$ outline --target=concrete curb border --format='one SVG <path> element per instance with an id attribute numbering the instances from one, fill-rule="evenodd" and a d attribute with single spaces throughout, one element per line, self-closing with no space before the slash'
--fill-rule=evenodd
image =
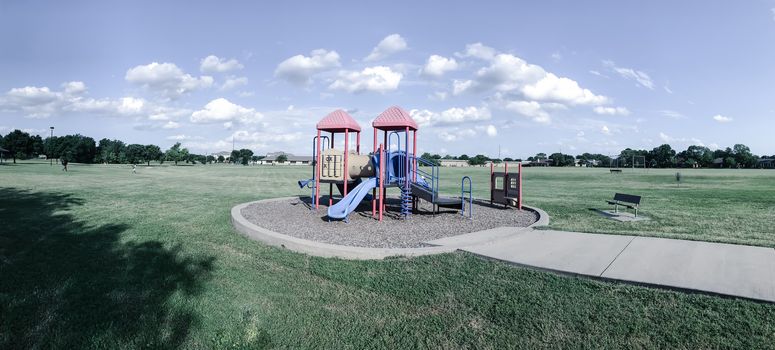
<path id="1" fill-rule="evenodd" d="M 398 256 L 410 257 L 455 252 L 459 247 L 447 246 L 440 246 L 413 248 L 374 248 L 338 245 L 318 242 L 286 235 L 263 228 L 250 222 L 241 215 L 241 210 L 252 204 L 279 201 L 298 198 L 294 196 L 260 200 L 239 204 L 231 209 L 231 223 L 237 231 L 251 239 L 277 247 L 285 248 L 293 251 L 319 257 L 333 257 L 351 260 L 377 260 Z M 524 209 L 535 212 L 540 218 L 528 227 L 548 225 L 548 216 L 543 210 L 533 207 L 523 206 Z"/>
<path id="2" fill-rule="evenodd" d="M 529 228 L 533 228 L 547 226 L 549 225 L 550 216 L 543 210 L 539 208 L 530 206 L 523 205 L 522 207 L 524 210 L 533 211 L 538 216 L 538 220 L 532 224 L 527 227 Z"/>

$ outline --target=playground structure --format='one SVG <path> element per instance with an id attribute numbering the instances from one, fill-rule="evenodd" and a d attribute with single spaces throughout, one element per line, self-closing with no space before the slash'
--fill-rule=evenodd
<path id="1" fill-rule="evenodd" d="M 329 195 L 328 218 L 348 221 L 349 214 L 365 200 L 371 202 L 372 217 L 382 222 L 386 208 L 386 193 L 389 188 L 399 189 L 400 216 L 405 219 L 418 211 L 420 199 L 429 202 L 435 215 L 442 207 L 460 210 L 461 215 L 473 218 L 473 195 L 471 178 L 464 176 L 461 180 L 461 198 L 439 196 L 439 167 L 432 162 L 416 155 L 418 126 L 405 110 L 395 106 L 387 109 L 375 118 L 372 124 L 374 134 L 372 154 L 360 155 L 360 126 L 349 114 L 341 110 L 334 111 L 322 119 L 317 125 L 317 135 L 313 139 L 313 178 L 297 182 L 301 188 L 308 187 L 312 189 L 312 209 L 319 209 L 321 190 L 321 184 L 329 184 Z M 335 134 L 344 133 L 344 150 L 335 148 Z M 353 131 L 357 135 L 355 151 L 350 149 L 350 135 Z M 338 188 L 342 198 L 333 204 L 333 185 Z M 519 191 L 515 194 L 521 198 Z"/>
<path id="2" fill-rule="evenodd" d="M 513 206 L 522 211 L 522 164 L 518 162 L 517 169 L 517 174 L 509 173 L 508 167 L 509 163 L 504 163 L 504 172 L 496 172 L 493 164 L 491 162 L 490 167 L 490 200 L 491 204 L 502 204 L 506 206 Z"/>

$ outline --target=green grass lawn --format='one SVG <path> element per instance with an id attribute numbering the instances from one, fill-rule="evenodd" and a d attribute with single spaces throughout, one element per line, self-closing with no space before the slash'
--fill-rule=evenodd
<path id="1" fill-rule="evenodd" d="M 616 233 L 775 247 L 775 171 L 748 169 L 624 169 L 622 174 L 611 174 L 607 168 L 524 168 L 524 200 L 526 204 L 543 208 L 551 217 L 550 227 L 555 229 L 585 232 Z M 639 215 L 650 217 L 650 221 L 623 223 L 604 218 L 589 209 L 613 209 L 604 201 L 612 199 L 615 191 L 643 196 Z M 473 176 L 475 194 L 481 198 L 489 198 L 489 168 L 441 168 L 442 190 L 447 193 L 460 195 L 460 178 L 465 175 Z M 682 174 L 680 188 L 676 182 L 676 171 Z"/>
<path id="2" fill-rule="evenodd" d="M 362 348 L 775 348 L 775 305 L 648 288 L 552 274 L 481 259 L 462 253 L 381 261 L 348 261 L 310 257 L 263 245 L 237 234 L 228 221 L 232 205 L 257 199 L 309 193 L 295 188 L 295 180 L 309 175 L 309 168 L 217 166 L 139 168 L 135 176 L 127 166 L 72 166 L 68 174 L 41 162 L 0 166 L 0 348 Z M 775 172 L 739 171 L 684 171 L 685 184 L 676 189 L 672 171 L 614 176 L 597 169 L 525 169 L 526 203 L 547 209 L 557 229 L 648 234 L 774 246 L 773 231 L 765 222 L 773 217 L 772 182 Z M 649 223 L 621 224 L 605 221 L 586 209 L 602 205 L 616 190 L 644 195 L 644 214 L 655 219 Z M 474 174 L 476 194 L 487 197 L 487 169 L 442 169 L 443 187 L 450 195 L 459 192 L 458 182 L 463 173 Z"/>

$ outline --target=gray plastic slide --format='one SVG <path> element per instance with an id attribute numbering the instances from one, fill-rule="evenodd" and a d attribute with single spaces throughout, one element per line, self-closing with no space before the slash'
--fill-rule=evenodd
<path id="1" fill-rule="evenodd" d="M 371 177 L 364 181 L 354 188 L 343 198 L 335 204 L 328 208 L 328 217 L 335 219 L 343 219 L 358 206 L 363 199 L 369 192 L 373 188 L 377 186 L 378 179 L 375 177 Z"/>

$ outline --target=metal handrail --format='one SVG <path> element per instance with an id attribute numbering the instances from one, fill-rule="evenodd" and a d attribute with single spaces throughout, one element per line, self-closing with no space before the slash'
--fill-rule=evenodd
<path id="1" fill-rule="evenodd" d="M 419 157 L 413 156 L 413 160 L 420 164 L 430 166 L 432 171 L 429 173 L 426 171 L 419 169 L 422 167 L 418 166 L 414 169 L 415 174 L 421 175 L 421 177 L 426 176 L 431 180 L 430 182 L 433 202 L 435 203 L 438 195 L 439 174 L 439 170 L 437 166 L 432 162 L 423 158 Z"/>
<path id="2" fill-rule="evenodd" d="M 388 144 L 386 148 L 386 153 L 387 155 L 386 160 L 388 163 L 387 167 L 391 170 L 398 170 L 388 172 L 388 182 L 390 183 L 394 182 L 393 177 L 397 178 L 400 182 L 400 176 L 395 176 L 391 174 L 403 174 L 402 162 L 398 162 L 398 169 L 393 169 L 392 154 L 401 154 L 401 136 L 398 132 L 394 131 L 388 134 Z M 396 135 L 397 143 L 396 141 L 397 147 L 396 151 L 391 151 L 391 147 L 392 143 L 393 135 Z"/>
<path id="3" fill-rule="evenodd" d="M 472 179 L 468 176 L 464 176 L 461 180 L 461 215 L 465 216 L 465 196 L 466 192 L 469 196 L 468 197 L 469 205 L 469 209 L 468 213 L 469 219 L 472 219 L 473 209 L 472 185 Z M 468 181 L 468 191 L 465 190 L 465 185 L 467 179 Z"/>

